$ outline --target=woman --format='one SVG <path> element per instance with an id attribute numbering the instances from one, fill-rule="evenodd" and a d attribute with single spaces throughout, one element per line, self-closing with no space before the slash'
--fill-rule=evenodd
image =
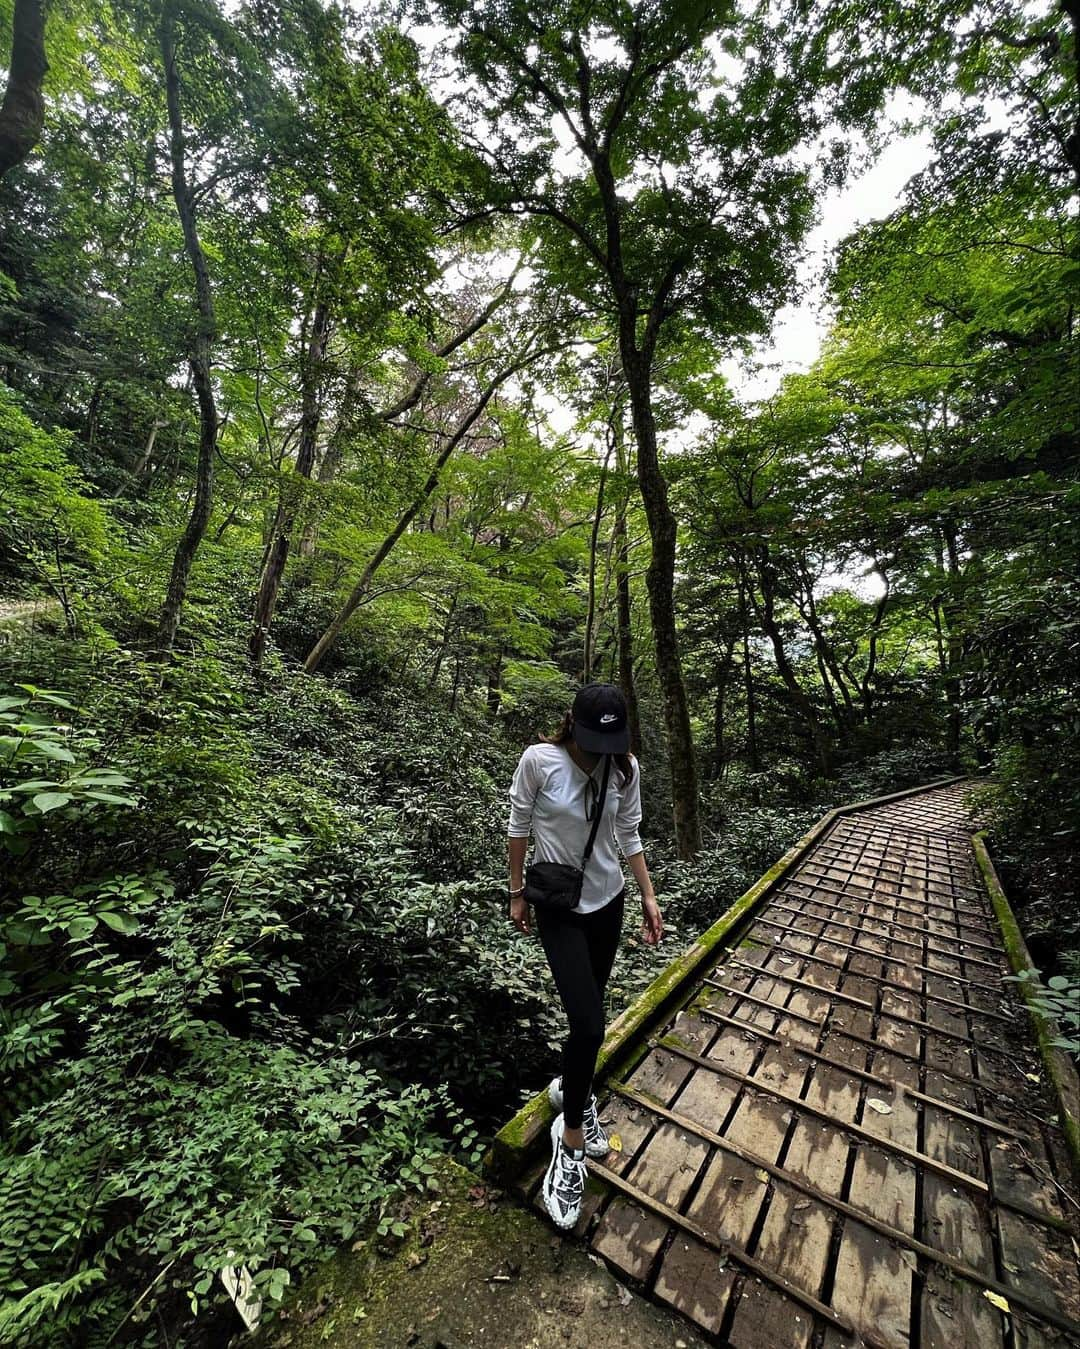
<path id="1" fill-rule="evenodd" d="M 603 993 L 615 958 L 623 917 L 625 882 L 616 849 L 616 840 L 638 884 L 643 909 L 642 940 L 655 945 L 663 936 L 663 923 L 651 884 L 638 831 L 641 815 L 639 769 L 629 750 L 628 712 L 622 692 L 611 684 L 590 684 L 580 689 L 557 734 L 525 749 L 511 782 L 509 836 L 510 918 L 523 933 L 530 934 L 529 906 L 524 897 L 524 864 L 530 830 L 534 838 L 534 861 L 552 861 L 580 867 L 602 794 L 602 812 L 591 855 L 585 867 L 580 902 L 572 911 L 536 906 L 536 925 L 570 1026 L 563 1049 L 562 1075 L 549 1085 L 549 1098 L 558 1113 L 551 1128 L 552 1158 L 542 1186 L 545 1205 L 558 1227 L 572 1228 L 578 1219 L 585 1185 L 585 1156 L 604 1157 L 610 1149 L 590 1089 L 598 1051 L 604 1036 Z M 607 788 L 602 790 L 606 756 L 611 755 Z"/>

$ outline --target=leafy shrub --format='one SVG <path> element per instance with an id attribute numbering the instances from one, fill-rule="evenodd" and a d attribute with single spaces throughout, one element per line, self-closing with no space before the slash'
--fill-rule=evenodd
<path id="1" fill-rule="evenodd" d="M 1030 1004 L 1036 1012 L 1056 1023 L 1059 1033 L 1049 1041 L 1053 1046 L 1063 1049 L 1074 1057 L 1080 1059 L 1080 973 L 1052 976 L 1043 984 L 1040 969 L 1026 968 L 1013 975 L 1003 977 L 1008 981 L 1017 983 L 1031 991 Z M 1074 958 L 1071 964 L 1078 966 L 1080 962 Z"/>
<path id="2" fill-rule="evenodd" d="M 316 981 L 327 938 L 345 917 L 368 908 L 349 884 L 384 874 L 385 855 L 368 855 L 353 875 L 332 870 L 356 817 L 323 799 L 323 836 L 289 829 L 290 812 L 256 768 L 249 717 L 204 661 L 156 675 L 172 687 L 146 711 L 143 690 L 155 675 L 136 659 L 113 653 L 107 659 L 119 679 L 98 704 L 114 719 L 108 726 L 81 726 L 71 698 L 27 688 L 9 698 L 11 738 L 2 789 L 30 808 L 17 818 L 20 873 L 6 879 L 0 895 L 0 978 L 13 996 L 0 1017 L 0 1080 L 7 1118 L 0 1176 L 0 1339 L 28 1346 L 105 1341 L 123 1325 L 129 1339 L 156 1308 L 167 1305 L 171 1319 L 205 1312 L 222 1265 L 244 1263 L 269 1301 L 280 1297 L 292 1271 L 302 1271 L 368 1219 L 392 1227 L 394 1198 L 406 1186 L 427 1185 L 436 1148 L 473 1145 L 474 1137 L 438 1083 L 402 1082 L 362 1043 L 319 1036 L 320 1022 L 334 1029 L 326 991 Z M 42 758 L 61 772 L 41 788 L 63 800 L 36 802 L 24 778 L 40 770 Z M 369 941 L 363 959 L 376 969 L 383 951 Z M 230 736 L 220 733 L 222 704 L 233 711 Z M 131 780 L 139 781 L 139 807 L 132 811 Z M 391 890 L 390 914 L 409 884 Z M 317 808 L 311 792 L 300 797 L 305 810 Z M 141 1289 L 150 1293 L 126 1322 Z M 143 734 L 115 735 L 125 723 Z M 46 830 L 50 847 L 34 846 Z"/>

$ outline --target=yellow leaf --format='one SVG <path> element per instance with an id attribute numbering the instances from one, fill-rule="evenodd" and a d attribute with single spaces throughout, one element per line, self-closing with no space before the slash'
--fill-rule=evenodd
<path id="1" fill-rule="evenodd" d="M 989 1302 L 1003 1312 L 1008 1313 L 1011 1311 L 1009 1303 L 1006 1298 L 989 1289 L 985 1289 L 983 1295 Z"/>
<path id="2" fill-rule="evenodd" d="M 769 1174 L 762 1168 L 758 1168 L 754 1173 L 756 1178 L 763 1184 L 767 1184 L 769 1180 Z"/>
<path id="3" fill-rule="evenodd" d="M 609 1135 L 609 1146 L 612 1151 L 621 1153 L 623 1145 L 620 1135 L 616 1134 Z"/>
<path id="4" fill-rule="evenodd" d="M 878 1113 L 884 1115 L 892 1113 L 892 1107 L 886 1103 L 876 1098 L 867 1098 L 866 1105 Z"/>
<path id="5" fill-rule="evenodd" d="M 1037 1083 L 1041 1081 L 1040 1075 L 1032 1073 L 1025 1073 L 1024 1075 L 1026 1079 L 1032 1082 Z"/>

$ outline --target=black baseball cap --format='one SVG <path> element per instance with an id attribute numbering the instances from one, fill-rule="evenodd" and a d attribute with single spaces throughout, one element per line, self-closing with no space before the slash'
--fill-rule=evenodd
<path id="1" fill-rule="evenodd" d="M 626 753 L 630 747 L 627 705 L 622 691 L 615 685 L 604 683 L 592 683 L 581 688 L 576 695 L 572 708 L 573 726 L 573 738 L 579 747 L 589 753 L 604 754 Z"/>

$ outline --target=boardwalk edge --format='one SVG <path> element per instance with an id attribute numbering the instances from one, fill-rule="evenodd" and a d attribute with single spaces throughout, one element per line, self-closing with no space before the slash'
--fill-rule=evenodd
<path id="1" fill-rule="evenodd" d="M 1080 1168 L 1080 1087 L 1075 1069 L 1066 1054 L 1050 1042 L 1060 1033 L 1056 1023 L 1035 1006 L 1035 991 L 1022 981 L 1018 986 L 1032 1021 L 1041 1058 L 1058 1104 L 1061 1126 L 1075 1167 Z M 988 850 L 985 830 L 971 836 L 974 855 L 1000 929 L 1009 961 L 1014 973 L 1033 967 L 1033 962 Z"/>
<path id="2" fill-rule="evenodd" d="M 629 1052 L 636 1037 L 658 1023 L 676 1003 L 680 994 L 731 940 L 778 882 L 840 817 L 966 780 L 968 775 L 958 775 L 873 798 L 858 801 L 830 810 L 708 928 L 689 949 L 672 961 L 645 990 L 609 1027 L 597 1058 L 597 1076 L 610 1069 Z M 519 1171 L 533 1150 L 545 1139 L 554 1113 L 545 1090 L 533 1097 L 495 1136 L 483 1163 L 484 1171 L 498 1181 L 504 1180 Z"/>

